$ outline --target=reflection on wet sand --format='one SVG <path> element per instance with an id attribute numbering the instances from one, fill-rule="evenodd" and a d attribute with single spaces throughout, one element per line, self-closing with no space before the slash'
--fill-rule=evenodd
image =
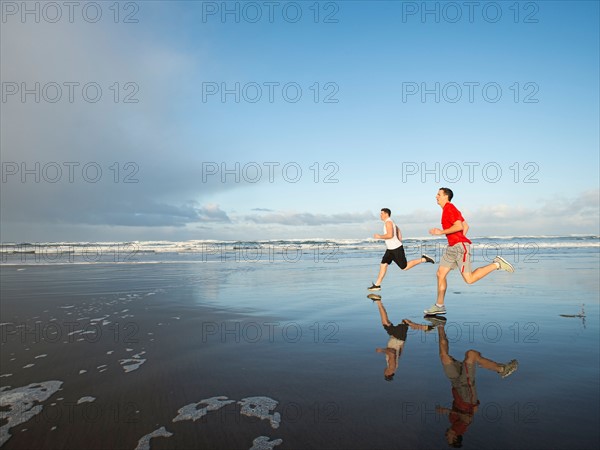
<path id="1" fill-rule="evenodd" d="M 476 386 L 476 366 L 493 371 L 503 378 L 512 374 L 518 367 L 518 363 L 515 359 L 505 364 L 498 363 L 481 355 L 477 350 L 468 350 L 465 354 L 463 361 L 458 361 L 449 354 L 449 345 L 444 326 L 445 318 L 437 317 L 428 319 L 433 322 L 438 321 L 439 354 L 444 373 L 451 383 L 453 401 L 451 409 L 436 406 L 436 412 L 447 415 L 451 425 L 446 431 L 445 435 L 448 445 L 455 448 L 462 447 L 463 437 L 471 424 L 480 402 L 478 396 Z"/>
<path id="2" fill-rule="evenodd" d="M 389 337 L 388 343 L 385 348 L 376 348 L 376 352 L 385 354 L 386 360 L 386 367 L 384 370 L 384 379 L 387 381 L 392 381 L 397 370 L 399 362 L 407 337 L 408 329 L 419 330 L 426 332 L 432 331 L 435 325 L 427 325 L 414 323 L 408 319 L 403 319 L 401 324 L 395 325 L 390 321 L 386 310 L 381 301 L 381 296 L 374 294 L 369 294 L 367 297 L 373 301 L 377 305 L 380 315 L 382 324 Z"/>

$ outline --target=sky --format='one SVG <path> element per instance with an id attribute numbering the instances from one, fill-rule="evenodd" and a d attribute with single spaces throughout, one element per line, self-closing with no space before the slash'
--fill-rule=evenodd
<path id="1" fill-rule="evenodd" d="M 96 2 L 2 2 L 0 27 L 1 129 L 0 240 L 4 242 L 86 242 L 213 239 L 242 240 L 313 238 L 365 239 L 380 231 L 379 210 L 387 206 L 406 237 L 423 237 L 440 222 L 441 211 L 434 197 L 441 186 L 454 190 L 454 202 L 470 225 L 470 236 L 600 234 L 599 88 L 600 22 L 599 1 L 476 2 L 328 1 L 222 2 L 178 1 Z"/>

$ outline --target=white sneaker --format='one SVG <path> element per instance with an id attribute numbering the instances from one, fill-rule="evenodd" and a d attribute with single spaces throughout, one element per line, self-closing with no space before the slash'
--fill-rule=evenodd
<path id="1" fill-rule="evenodd" d="M 499 270 L 504 270 L 510 273 L 514 273 L 514 267 L 503 258 L 499 256 L 496 256 L 493 261 L 494 263 L 498 263 L 499 265 Z"/>
<path id="2" fill-rule="evenodd" d="M 445 306 L 440 307 L 435 304 L 433 306 L 428 309 L 424 310 L 425 315 L 437 315 L 446 314 L 446 311 Z"/>

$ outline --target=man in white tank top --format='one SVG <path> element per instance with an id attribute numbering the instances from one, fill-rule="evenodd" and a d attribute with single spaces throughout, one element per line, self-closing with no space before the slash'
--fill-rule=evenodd
<path id="1" fill-rule="evenodd" d="M 377 280 L 373 285 L 367 289 L 370 291 L 377 291 L 381 289 L 381 283 L 386 274 L 389 264 L 394 262 L 403 270 L 408 270 L 415 266 L 424 262 L 434 263 L 433 259 L 427 255 L 423 254 L 420 258 L 412 260 L 407 262 L 401 239 L 402 238 L 400 230 L 391 219 L 391 211 L 387 208 L 381 208 L 380 218 L 384 223 L 384 234 L 375 234 L 373 239 L 381 239 L 385 240 L 387 249 L 381 261 L 379 273 Z"/>
<path id="2" fill-rule="evenodd" d="M 413 322 L 408 319 L 403 319 L 400 324 L 395 325 L 390 321 L 385 308 L 382 303 L 380 294 L 370 294 L 366 296 L 376 303 L 378 307 L 382 324 L 389 337 L 389 339 L 385 348 L 376 348 L 376 352 L 384 354 L 386 358 L 386 367 L 384 370 L 384 377 L 386 381 L 392 381 L 397 370 L 400 357 L 403 351 L 409 328 L 415 330 L 421 330 L 425 332 L 431 331 L 439 324 L 445 324 L 440 318 L 432 319 L 427 319 L 431 322 L 437 319 L 437 324 L 429 325 L 418 324 Z"/>

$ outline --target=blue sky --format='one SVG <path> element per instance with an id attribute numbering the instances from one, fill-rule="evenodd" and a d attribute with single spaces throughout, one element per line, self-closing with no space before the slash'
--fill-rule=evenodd
<path id="1" fill-rule="evenodd" d="M 500 2 L 480 2 L 472 12 L 461 2 L 427 2 L 427 9 L 440 11 L 422 16 L 424 2 L 317 2 L 276 2 L 271 20 L 268 2 L 227 2 L 227 8 L 241 13 L 222 15 L 223 2 L 121 2 L 116 24 L 113 2 L 100 3 L 102 16 L 93 24 L 95 10 L 73 11 L 71 24 L 66 6 L 57 21 L 55 11 L 33 1 L 27 4 L 31 11 L 39 7 L 39 23 L 33 13 L 22 15 L 22 2 L 2 2 L 1 59 L 2 97 L 0 122 L 2 171 L 1 212 L 2 242 L 313 238 L 365 238 L 380 230 L 378 211 L 389 206 L 406 236 L 421 237 L 439 223 L 440 211 L 434 200 L 438 187 L 447 186 L 455 191 L 454 201 L 470 223 L 472 236 L 599 233 L 599 2 Z M 33 93 L 21 95 L 23 86 L 33 92 L 39 82 L 39 103 Z M 98 85 L 103 93 L 98 102 L 90 102 Z M 72 102 L 68 97 L 69 82 L 74 87 Z M 62 96 L 56 101 L 56 85 L 61 86 Z M 231 170 L 222 178 L 222 167 Z"/>

